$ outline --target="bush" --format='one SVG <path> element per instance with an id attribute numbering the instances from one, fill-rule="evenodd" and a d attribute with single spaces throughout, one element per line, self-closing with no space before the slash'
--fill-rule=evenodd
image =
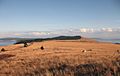
<path id="1" fill-rule="evenodd" d="M 2 51 L 6 51 L 3 47 L 1 50 Z"/>

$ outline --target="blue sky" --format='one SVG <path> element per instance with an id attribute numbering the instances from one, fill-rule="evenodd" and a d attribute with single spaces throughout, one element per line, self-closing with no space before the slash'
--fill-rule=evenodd
<path id="1" fill-rule="evenodd" d="M 80 31 L 78 32 L 81 32 L 81 29 L 85 29 L 87 33 L 88 32 L 91 32 L 86 30 L 95 30 L 95 36 L 98 31 L 99 30 L 103 31 L 103 29 L 108 30 L 107 32 L 110 32 L 110 28 L 112 30 L 111 32 L 115 31 L 116 37 L 120 37 L 118 34 L 120 31 L 119 32 L 120 22 L 120 1 L 118 0 L 0 0 L 0 36 L 3 37 L 9 36 L 13 34 L 10 33 L 16 32 L 20 34 L 26 32 L 35 32 L 35 31 L 39 32 L 58 31 L 74 30 L 76 29 Z M 92 37 L 94 35 L 93 32 L 91 36 L 88 37 Z M 78 34 L 73 31 L 74 32 L 73 35 Z M 86 36 L 88 35 L 82 34 Z M 112 33 L 111 36 L 112 38 Z M 105 30 L 104 32 L 106 32 Z M 80 34 L 82 33 L 78 33 Z M 40 35 L 39 33 L 38 35 Z"/>

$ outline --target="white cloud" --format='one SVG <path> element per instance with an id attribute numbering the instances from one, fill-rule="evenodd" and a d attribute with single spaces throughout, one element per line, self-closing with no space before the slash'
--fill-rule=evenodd
<path id="1" fill-rule="evenodd" d="M 31 32 L 28 34 L 37 35 L 35 36 L 45 35 L 49 35 L 51 33 L 43 32 Z"/>
<path id="2" fill-rule="evenodd" d="M 111 28 L 102 28 L 102 31 L 109 32 L 113 32 L 113 29 Z"/>
<path id="3" fill-rule="evenodd" d="M 95 29 L 91 28 L 80 28 L 80 32 L 83 33 L 88 33 L 101 32 L 120 32 L 120 28 L 119 27 L 117 28 L 98 28 L 100 29 L 93 28 Z"/>
<path id="4" fill-rule="evenodd" d="M 119 32 L 120 34 L 120 27 L 116 28 L 101 28 L 97 29 L 95 28 L 96 29 L 92 28 L 84 28 L 72 29 L 68 29 L 53 31 L 47 31 L 43 32 L 37 31 L 21 32 L 12 32 L 4 33 L 0 33 L 0 36 L 1 38 L 6 37 L 28 37 L 26 38 L 31 37 L 50 37 L 54 36 L 67 35 L 81 35 L 87 37 L 99 37 L 100 36 L 107 37 L 105 36 L 110 37 L 108 36 L 113 37 L 111 36 L 115 37 L 113 36 L 118 37 L 116 36 L 120 37 Z"/>
<path id="5" fill-rule="evenodd" d="M 89 32 L 94 32 L 94 29 L 82 28 L 81 27 L 80 32 L 86 33 L 88 32 L 91 33 Z"/>

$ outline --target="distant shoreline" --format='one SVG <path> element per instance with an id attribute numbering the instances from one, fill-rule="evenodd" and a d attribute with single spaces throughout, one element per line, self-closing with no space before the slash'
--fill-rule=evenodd
<path id="1" fill-rule="evenodd" d="M 100 39 L 96 38 L 95 40 L 97 41 L 104 42 L 110 42 L 114 44 L 117 44 L 115 43 L 120 44 L 120 39 Z"/>
<path id="2" fill-rule="evenodd" d="M 76 40 L 76 39 L 80 39 L 81 38 L 81 36 L 58 36 L 58 37 L 53 37 L 53 38 L 37 38 L 36 39 L 34 38 L 33 39 L 31 38 L 30 40 L 29 38 L 3 38 L 3 39 L 0 39 L 0 46 L 7 46 L 7 45 L 12 45 L 12 44 L 19 44 L 19 43 L 23 43 L 25 41 L 29 43 L 29 42 L 37 42 L 38 41 L 38 42 L 44 41 L 44 40 Z M 109 42 L 114 44 L 120 44 L 120 39 L 101 39 L 101 38 L 90 38 L 90 39 L 93 39 L 100 42 Z M 89 38 L 88 39 L 89 39 Z"/>

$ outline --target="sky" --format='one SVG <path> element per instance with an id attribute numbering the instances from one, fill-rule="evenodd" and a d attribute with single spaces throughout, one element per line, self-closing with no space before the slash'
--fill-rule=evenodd
<path id="1" fill-rule="evenodd" d="M 45 37 L 61 35 L 81 35 L 87 37 L 96 37 L 115 38 L 120 38 L 120 34 L 119 36 L 120 30 L 120 0 L 0 0 L 0 38 L 7 37 Z"/>

